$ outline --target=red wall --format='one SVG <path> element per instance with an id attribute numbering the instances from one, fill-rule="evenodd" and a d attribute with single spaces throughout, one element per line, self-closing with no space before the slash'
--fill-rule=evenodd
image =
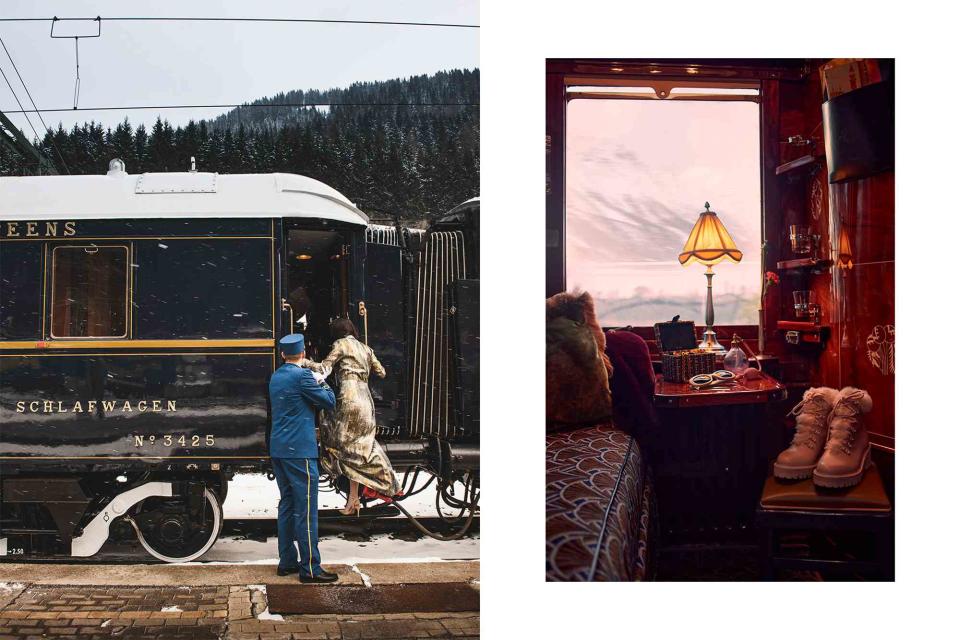
<path id="1" fill-rule="evenodd" d="M 869 429 L 878 436 L 877 443 L 893 447 L 894 429 L 894 339 L 895 335 L 894 282 L 894 176 L 892 171 L 876 176 L 829 186 L 829 215 L 830 237 L 834 249 L 838 248 L 841 228 L 848 234 L 853 255 L 853 267 L 849 269 L 834 268 L 832 276 L 823 288 L 832 297 L 833 313 L 830 319 L 831 338 L 819 361 L 823 383 L 838 387 L 853 386 L 868 390 L 874 402 L 874 409 L 868 417 Z"/>
<path id="2" fill-rule="evenodd" d="M 894 175 L 892 171 L 839 184 L 829 184 L 825 160 L 811 170 L 778 177 L 776 199 L 779 206 L 766 212 L 767 217 L 780 216 L 771 226 L 777 237 L 768 237 L 769 249 L 783 260 L 792 258 L 787 231 L 790 224 L 807 223 L 820 235 L 820 257 L 833 259 L 834 265 L 821 274 L 781 273 L 781 283 L 775 296 L 767 299 L 782 319 L 793 319 L 792 290 L 809 287 L 822 307 L 823 324 L 829 325 L 829 336 L 823 347 L 785 345 L 783 334 L 768 326 L 764 336 L 774 343 L 768 351 L 779 354 L 798 379 L 808 378 L 811 385 L 838 387 L 853 386 L 869 391 L 875 406 L 867 421 L 875 443 L 893 448 L 895 431 L 894 410 Z M 792 134 L 816 138 L 816 154 L 823 154 L 823 138 L 819 75 L 815 64 L 804 82 L 781 82 L 778 138 L 782 141 Z M 849 237 L 853 268 L 843 269 L 837 265 L 841 230 Z M 787 162 L 806 152 L 781 144 L 780 163 Z"/>

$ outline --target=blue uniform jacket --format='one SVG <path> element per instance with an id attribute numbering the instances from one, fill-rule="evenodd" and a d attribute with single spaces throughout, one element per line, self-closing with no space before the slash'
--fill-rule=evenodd
<path id="1" fill-rule="evenodd" d="M 318 384 L 309 370 L 286 362 L 273 373 L 269 385 L 272 419 L 272 428 L 270 442 L 270 457 L 275 458 L 318 458 L 318 444 L 315 431 L 315 408 L 335 409 L 335 394 L 326 384 Z"/>

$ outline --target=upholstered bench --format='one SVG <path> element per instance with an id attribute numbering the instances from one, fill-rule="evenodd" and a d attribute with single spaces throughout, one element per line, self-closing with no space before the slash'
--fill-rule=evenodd
<path id="1" fill-rule="evenodd" d="M 756 514 L 756 524 L 761 536 L 762 564 L 765 578 L 772 579 L 777 569 L 814 570 L 851 577 L 868 575 L 885 579 L 893 578 L 893 512 L 877 468 L 872 466 L 858 486 L 842 489 L 826 489 L 815 486 L 812 480 L 779 480 L 771 475 L 767 478 Z M 871 554 L 861 557 L 853 557 L 838 546 L 822 545 L 825 549 L 815 550 L 811 544 L 809 554 L 804 556 L 785 553 L 783 541 L 786 532 L 801 533 L 812 539 L 818 534 L 829 539 L 857 534 L 873 541 Z"/>

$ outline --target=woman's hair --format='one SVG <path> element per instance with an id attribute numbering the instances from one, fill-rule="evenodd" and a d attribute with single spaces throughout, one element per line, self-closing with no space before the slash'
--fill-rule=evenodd
<path id="1" fill-rule="evenodd" d="M 337 340 L 351 335 L 359 339 L 358 333 L 356 327 L 349 318 L 338 318 L 331 321 L 330 326 L 331 333 L 334 340 Z"/>

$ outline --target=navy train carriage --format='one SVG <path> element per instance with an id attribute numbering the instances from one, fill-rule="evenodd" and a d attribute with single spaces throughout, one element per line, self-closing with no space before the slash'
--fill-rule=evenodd
<path id="1" fill-rule="evenodd" d="M 373 384 L 380 438 L 404 478 L 406 495 L 418 493 L 436 478 L 437 502 L 459 509 L 465 525 L 452 533 L 426 532 L 442 539 L 464 534 L 479 502 L 479 201 L 468 201 L 423 231 L 375 225 L 341 193 L 315 180 L 292 174 L 225 175 L 197 172 L 128 175 L 116 159 L 105 176 L 0 177 L 0 555 L 94 555 L 110 536 L 135 535 L 150 554 L 167 562 L 195 559 L 210 549 L 219 534 L 229 477 L 240 471 L 269 471 L 269 377 L 279 363 L 275 340 L 295 330 L 306 334 L 308 357 L 322 359 L 331 343 L 328 326 L 331 318 L 350 316 L 386 366 L 389 377 Z"/>

